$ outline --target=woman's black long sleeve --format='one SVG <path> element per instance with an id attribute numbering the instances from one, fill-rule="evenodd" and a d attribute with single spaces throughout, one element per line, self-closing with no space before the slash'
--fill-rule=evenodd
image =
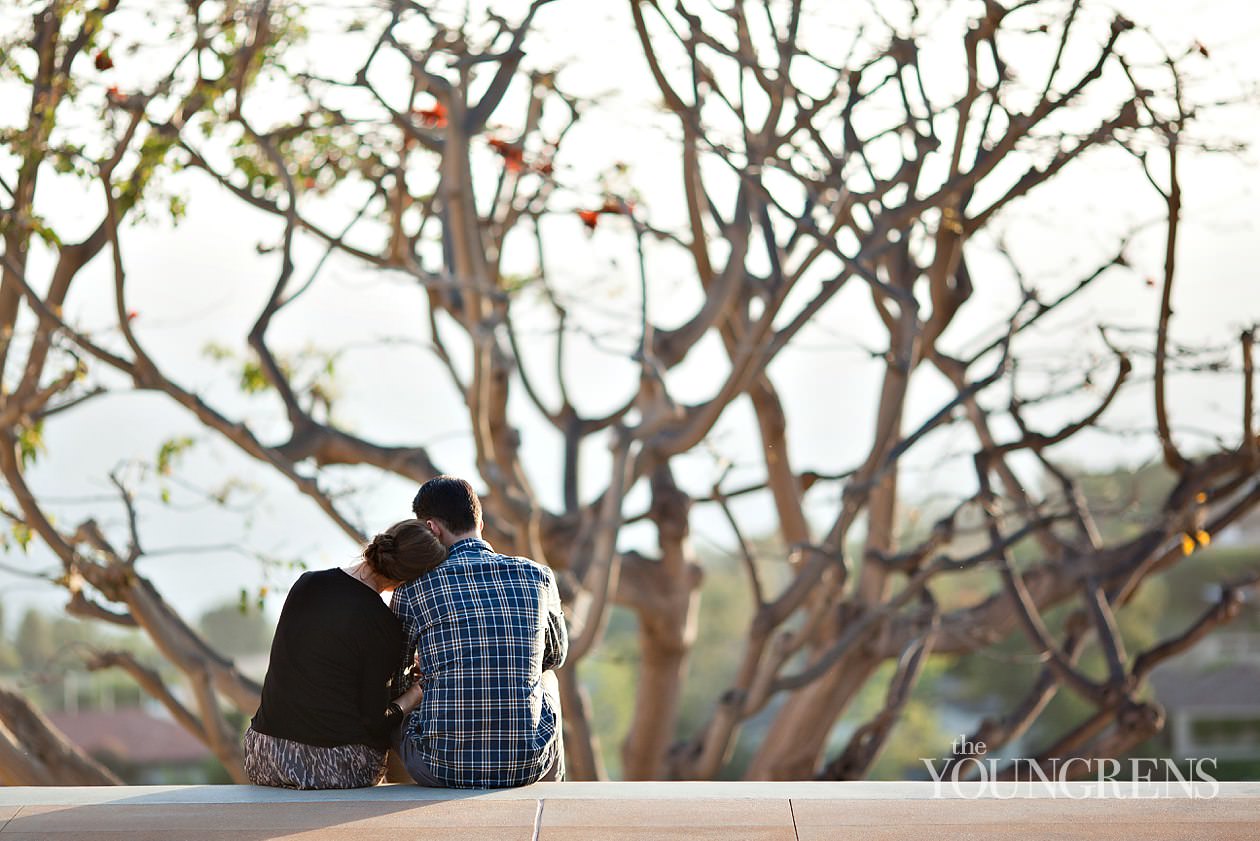
<path id="1" fill-rule="evenodd" d="M 384 713 L 390 699 L 388 684 L 403 640 L 401 626 L 380 596 L 339 568 L 303 573 L 288 595 L 277 626 L 259 709 L 253 720 L 253 728 L 260 733 L 316 746 L 365 744 L 382 749 L 388 747 L 389 735 Z"/>

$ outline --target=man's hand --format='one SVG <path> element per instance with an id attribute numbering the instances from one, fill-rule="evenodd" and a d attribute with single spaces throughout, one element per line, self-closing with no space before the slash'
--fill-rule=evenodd
<path id="1" fill-rule="evenodd" d="M 419 706 L 423 693 L 422 685 L 417 681 L 405 692 L 393 701 L 402 709 L 405 716 Z"/>

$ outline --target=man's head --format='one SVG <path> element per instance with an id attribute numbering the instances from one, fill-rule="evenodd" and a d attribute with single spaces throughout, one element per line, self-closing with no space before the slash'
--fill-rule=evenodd
<path id="1" fill-rule="evenodd" d="M 412 507 L 416 518 L 426 523 L 443 544 L 448 547 L 459 540 L 480 535 L 482 524 L 481 505 L 478 496 L 467 481 L 451 476 L 442 475 L 430 480 L 422 485 L 413 501 Z"/>

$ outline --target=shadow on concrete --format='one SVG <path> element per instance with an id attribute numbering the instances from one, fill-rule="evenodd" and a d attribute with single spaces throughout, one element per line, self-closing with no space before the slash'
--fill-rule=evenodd
<path id="1" fill-rule="evenodd" d="M 142 841 L 157 839 L 263 841 L 267 839 L 336 839 L 340 841 L 460 839 L 529 841 L 534 835 L 538 800 L 528 797 L 494 798 L 495 791 L 430 789 L 395 784 L 364 789 L 321 791 L 299 791 L 249 786 L 200 786 L 143 791 L 110 789 L 72 789 L 47 797 L 32 796 L 7 823 L 0 821 L 0 837 L 6 841 L 34 839 L 102 839 Z M 50 802 L 57 799 L 72 801 L 67 803 Z"/>

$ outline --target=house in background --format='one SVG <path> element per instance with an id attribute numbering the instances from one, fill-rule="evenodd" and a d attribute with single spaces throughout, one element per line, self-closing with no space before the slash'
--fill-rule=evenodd
<path id="1" fill-rule="evenodd" d="M 126 783 L 139 785 L 204 783 L 213 781 L 217 764 L 209 750 L 189 732 L 173 721 L 140 707 L 52 712 L 47 716 L 72 742 L 113 771 Z"/>
<path id="2" fill-rule="evenodd" d="M 1153 672 L 1150 679 L 1158 700 L 1165 708 L 1172 755 L 1177 758 L 1215 758 L 1223 761 L 1260 762 L 1260 633 L 1253 631 L 1222 631 L 1208 637 L 1186 655 L 1167 662 Z"/>
<path id="3" fill-rule="evenodd" d="M 1213 542 L 1226 547 L 1253 547 L 1260 546 L 1260 511 L 1254 511 L 1228 526 L 1217 535 L 1213 536 Z"/>

